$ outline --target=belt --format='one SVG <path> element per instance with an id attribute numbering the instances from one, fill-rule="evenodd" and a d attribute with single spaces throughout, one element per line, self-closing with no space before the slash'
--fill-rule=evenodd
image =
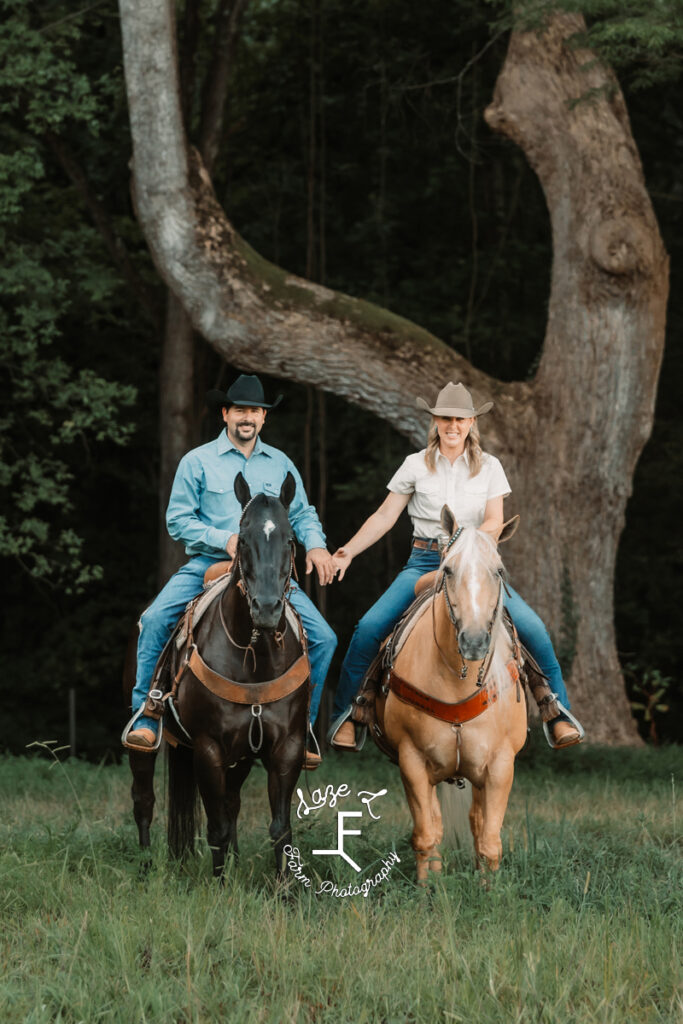
<path id="1" fill-rule="evenodd" d="M 412 542 L 412 547 L 432 551 L 439 551 L 439 543 L 438 539 L 429 539 L 413 537 Z"/>

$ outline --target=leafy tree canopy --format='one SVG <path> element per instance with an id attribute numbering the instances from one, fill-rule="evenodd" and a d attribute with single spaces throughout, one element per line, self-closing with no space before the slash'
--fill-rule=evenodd
<path id="1" fill-rule="evenodd" d="M 3 23 L 0 32 L 0 103 L 6 144 L 0 158 L 0 242 L 5 257 L 0 272 L 0 370 L 3 380 L 3 406 L 0 421 L 0 480 L 4 510 L 0 518 L 0 556 L 15 558 L 27 572 L 47 583 L 78 589 L 101 574 L 100 566 L 87 564 L 82 557 L 82 535 L 73 527 L 74 488 L 79 466 L 91 458 L 90 443 L 106 440 L 123 446 L 133 430 L 120 416 L 133 403 L 136 389 L 101 377 L 89 362 L 87 338 L 75 323 L 86 309 L 97 309 L 119 286 L 117 274 L 104 256 L 99 235 L 87 222 L 74 218 L 70 190 L 49 168 L 49 141 L 56 135 L 78 133 L 85 146 L 97 144 L 108 79 L 89 77 L 73 58 L 82 42 L 79 23 L 69 18 L 67 5 L 48 5 L 39 24 L 35 17 L 35 4 L 2 1 Z"/>

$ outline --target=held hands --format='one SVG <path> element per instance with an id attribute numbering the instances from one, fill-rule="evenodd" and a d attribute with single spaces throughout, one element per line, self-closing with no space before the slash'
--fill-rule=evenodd
<path id="1" fill-rule="evenodd" d="M 320 585 L 323 586 L 333 581 L 338 568 L 332 556 L 325 548 L 313 548 L 308 551 L 306 555 L 306 566 L 305 571 L 308 576 L 315 567 Z"/>
<path id="2" fill-rule="evenodd" d="M 339 582 L 343 580 L 346 571 L 350 565 L 353 558 L 346 547 L 339 547 L 332 557 L 335 564 L 339 572 Z"/>

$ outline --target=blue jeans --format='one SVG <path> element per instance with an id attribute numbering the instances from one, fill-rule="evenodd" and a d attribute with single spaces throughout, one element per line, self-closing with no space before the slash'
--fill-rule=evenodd
<path id="1" fill-rule="evenodd" d="M 381 643 L 414 599 L 414 587 L 420 576 L 439 567 L 440 557 L 438 552 L 413 548 L 407 563 L 387 590 L 358 622 L 342 666 L 334 704 L 334 717 L 345 710 L 357 692 L 365 673 L 380 647 Z M 545 625 L 540 618 L 508 584 L 509 596 L 505 593 L 504 604 L 508 609 L 521 639 L 548 678 L 550 686 L 565 707 L 569 709 L 569 702 L 560 667 Z"/>
<path id="2" fill-rule="evenodd" d="M 190 600 L 202 591 L 204 571 L 216 561 L 208 556 L 198 556 L 193 558 L 176 572 L 141 616 L 137 655 L 136 683 L 132 696 L 133 713 L 144 703 L 150 688 L 156 663 L 178 619 Z M 337 643 L 336 635 L 312 602 L 293 581 L 289 600 L 300 616 L 308 637 L 312 690 L 310 713 L 311 724 L 316 721 L 324 683 Z M 143 716 L 136 723 L 136 727 L 156 728 L 156 722 Z"/>

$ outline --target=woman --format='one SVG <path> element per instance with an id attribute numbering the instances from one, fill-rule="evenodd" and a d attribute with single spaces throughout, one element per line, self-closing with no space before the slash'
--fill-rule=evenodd
<path id="1" fill-rule="evenodd" d="M 460 526 L 475 526 L 497 538 L 503 525 L 503 500 L 511 491 L 499 459 L 481 450 L 476 418 L 492 409 L 492 401 L 475 409 L 465 385 L 449 383 L 439 394 L 434 408 L 419 397 L 416 404 L 433 414 L 426 449 L 407 457 L 388 485 L 389 494 L 380 507 L 365 522 L 351 540 L 334 554 L 341 580 L 353 559 L 387 533 L 407 505 L 414 533 L 410 558 L 393 583 L 358 623 L 342 666 L 334 707 L 334 723 L 330 733 L 333 745 L 341 749 L 355 748 L 355 730 L 347 711 L 379 646 L 414 598 L 414 586 L 421 575 L 440 566 L 439 542 L 444 540 L 440 519 L 442 506 L 448 504 Z M 521 639 L 548 678 L 564 711 L 548 724 L 554 747 L 570 746 L 581 741 L 584 732 L 572 716 L 564 714 L 570 703 L 549 635 L 541 619 L 510 586 L 504 600 Z"/>

